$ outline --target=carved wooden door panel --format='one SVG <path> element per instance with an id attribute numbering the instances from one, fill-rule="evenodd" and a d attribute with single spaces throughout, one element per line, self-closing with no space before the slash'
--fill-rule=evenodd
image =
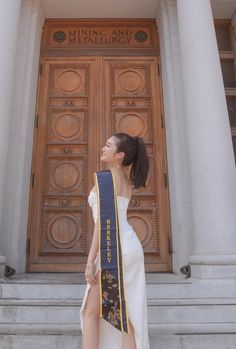
<path id="1" fill-rule="evenodd" d="M 161 88 L 157 57 L 117 57 L 113 58 L 104 58 L 103 61 L 104 96 L 105 106 L 104 112 L 106 116 L 106 123 L 104 139 L 112 134 L 116 132 L 125 132 L 134 136 L 137 135 L 142 137 L 146 145 L 150 162 L 150 169 L 146 190 L 135 190 L 129 205 L 128 214 L 128 220 L 136 232 L 142 244 L 145 254 L 145 265 L 146 271 L 169 271 L 171 267 L 169 244 L 170 242 L 169 237 L 168 196 L 166 178 L 167 171 L 165 153 L 166 153 L 164 135 L 161 101 Z"/>
<path id="2" fill-rule="evenodd" d="M 93 185 L 92 173 L 99 169 L 105 169 L 104 164 L 100 162 L 101 148 L 109 136 L 116 132 L 126 132 L 132 135 L 140 135 L 144 140 L 147 147 L 150 163 L 148 186 L 145 191 L 136 190 L 129 205 L 128 219 L 141 240 L 145 254 L 145 266 L 147 271 L 171 271 L 169 239 L 168 193 L 166 179 L 166 155 L 162 115 L 160 78 L 158 74 L 158 57 L 76 57 L 78 58 L 42 58 L 42 71 L 39 79 L 37 116 L 35 128 L 32 173 L 32 184 L 30 201 L 28 253 L 28 271 L 84 271 L 93 232 L 92 212 L 87 203 L 88 194 Z"/>
<path id="3" fill-rule="evenodd" d="M 94 152 L 96 141 L 95 130 L 97 129 L 96 120 L 98 120 L 95 106 L 97 102 L 95 93 L 96 85 L 96 61 L 91 57 L 86 59 L 73 60 L 67 59 L 42 59 L 42 70 L 39 83 L 38 110 L 35 131 L 33 158 L 31 198 L 30 202 L 31 210 L 29 225 L 30 234 L 28 242 L 29 251 L 28 266 L 28 271 L 83 271 L 92 232 L 91 220 L 88 219 L 87 194 L 90 184 L 88 185 L 87 174 L 93 172 Z"/>

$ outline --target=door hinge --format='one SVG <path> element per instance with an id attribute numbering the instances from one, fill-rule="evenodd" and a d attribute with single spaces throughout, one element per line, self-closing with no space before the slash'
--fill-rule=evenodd
<path id="1" fill-rule="evenodd" d="M 40 62 L 39 70 L 39 74 L 42 75 L 43 64 L 41 63 Z"/>
<path id="2" fill-rule="evenodd" d="M 164 185 L 167 189 L 168 185 L 168 179 L 166 171 L 164 174 Z"/>
<path id="3" fill-rule="evenodd" d="M 27 238 L 27 242 L 26 251 L 27 255 L 30 251 L 30 240 L 31 242 L 30 238 Z"/>
<path id="4" fill-rule="evenodd" d="M 32 177 L 32 187 L 34 187 L 34 177 L 35 177 L 33 172 Z"/>
<path id="5" fill-rule="evenodd" d="M 39 116 L 40 115 L 36 114 L 35 119 L 35 128 L 38 128 L 38 120 Z"/>
<path id="6" fill-rule="evenodd" d="M 41 33 L 43 33 L 45 26 L 45 21 L 41 28 Z"/>
<path id="7" fill-rule="evenodd" d="M 173 253 L 172 242 L 169 236 L 168 239 L 168 253 L 171 254 Z"/>
<path id="8" fill-rule="evenodd" d="M 160 77 L 160 63 L 158 63 L 158 74 Z"/>
<path id="9" fill-rule="evenodd" d="M 163 113 L 161 113 L 161 128 L 164 128 L 164 124 Z"/>

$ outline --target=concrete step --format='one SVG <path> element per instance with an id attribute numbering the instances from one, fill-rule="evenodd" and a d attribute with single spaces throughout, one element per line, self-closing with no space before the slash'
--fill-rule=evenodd
<path id="1" fill-rule="evenodd" d="M 158 335 L 155 330 L 150 332 L 150 349 L 226 349 L 235 349 L 236 334 L 231 334 L 227 335 L 223 334 L 190 334 L 186 335 L 182 334 L 178 335 Z M 77 336 L 65 335 L 22 335 L 18 336 L 14 335 L 0 335 L 0 339 L 1 349 L 52 349 L 82 349 L 81 337 Z"/>
<path id="2" fill-rule="evenodd" d="M 39 335 L 41 336 L 35 335 L 0 335 L 0 348 L 3 349 L 61 349 L 82 349 L 81 338 L 80 336 L 60 335 Z"/>
<path id="3" fill-rule="evenodd" d="M 217 323 L 232 322 L 236 321 L 236 298 L 226 300 L 222 299 L 212 299 L 207 302 L 207 300 L 202 301 L 198 299 L 197 300 L 189 299 L 181 300 L 177 299 L 169 301 L 168 299 L 160 299 L 148 300 L 148 318 L 150 324 L 157 324 L 204 323 L 212 322 Z M 53 300 L 29 299 L 4 299 L 0 301 L 0 323 L 12 323 L 16 324 L 27 323 L 42 323 L 53 324 L 73 323 L 80 324 L 79 310 L 83 300 L 61 300 L 51 299 Z"/>
<path id="4" fill-rule="evenodd" d="M 225 298 L 234 298 L 236 294 L 236 280 L 211 280 L 194 280 L 182 282 L 161 282 L 153 282 L 147 281 L 147 299 L 188 299 Z M 39 282 L 33 280 L 30 282 L 12 282 L 12 280 L 8 280 L 0 283 L 0 298 L 4 299 L 82 299 L 85 291 L 85 283 L 73 283 L 75 282 L 67 283 L 54 283 L 49 280 L 48 281 L 44 280 Z"/>
<path id="5" fill-rule="evenodd" d="M 15 323 L 0 323 L 0 335 L 54 335 L 77 336 L 81 336 L 81 329 L 79 324 L 75 323 L 60 323 L 62 324 L 54 323 L 19 323 L 21 324 Z M 149 334 L 152 335 L 154 334 L 159 335 L 177 335 L 184 334 L 188 335 L 195 334 L 217 334 L 221 333 L 228 334 L 236 334 L 236 323 L 228 323 L 209 324 L 203 323 L 196 323 L 188 324 L 190 323 L 172 324 L 149 324 Z"/>

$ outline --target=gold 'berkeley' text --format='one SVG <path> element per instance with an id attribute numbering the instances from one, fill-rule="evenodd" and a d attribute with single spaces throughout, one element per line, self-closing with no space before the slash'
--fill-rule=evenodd
<path id="1" fill-rule="evenodd" d="M 111 222 L 109 218 L 107 218 L 106 221 L 106 233 L 107 249 L 107 259 L 108 263 L 111 263 L 111 232 L 110 230 L 111 226 L 110 224 Z"/>

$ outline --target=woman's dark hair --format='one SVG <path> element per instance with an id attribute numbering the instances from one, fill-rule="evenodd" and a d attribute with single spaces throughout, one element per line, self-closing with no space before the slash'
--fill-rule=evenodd
<path id="1" fill-rule="evenodd" d="M 125 154 L 124 159 L 123 157 L 122 165 L 127 166 L 132 164 L 130 172 L 130 178 L 133 183 L 135 188 L 145 187 L 145 184 L 148 176 L 149 168 L 149 160 L 147 154 L 146 148 L 144 142 L 142 138 L 138 136 L 131 136 L 125 133 L 116 133 L 112 135 L 117 139 L 116 144 L 117 148 L 117 152 L 124 152 Z"/>

